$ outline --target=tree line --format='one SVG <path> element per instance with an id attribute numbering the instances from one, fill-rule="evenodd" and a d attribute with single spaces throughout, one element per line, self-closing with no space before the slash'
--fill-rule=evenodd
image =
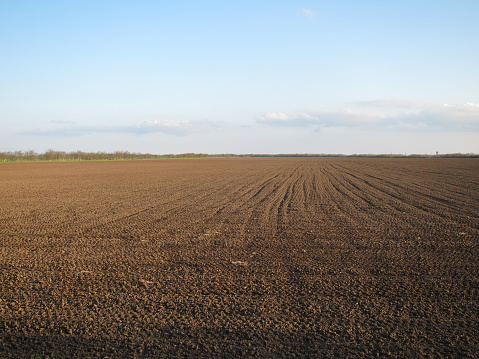
<path id="1" fill-rule="evenodd" d="M 25 162 L 48 161 L 97 161 L 102 160 L 106 161 L 113 160 L 143 160 L 156 159 L 179 158 L 200 158 L 223 157 L 344 157 L 375 158 L 479 158 L 479 154 L 468 153 L 468 154 L 459 153 L 430 155 L 426 154 L 354 154 L 350 155 L 338 154 L 213 154 L 193 153 L 171 154 L 161 154 L 139 153 L 126 151 L 104 152 L 91 152 L 77 151 L 67 152 L 50 149 L 42 153 L 38 153 L 33 150 L 5 152 L 0 152 L 0 162 Z"/>
<path id="2" fill-rule="evenodd" d="M 209 157 L 209 155 L 192 153 L 160 155 L 147 153 L 139 153 L 126 151 L 104 152 L 94 152 L 76 151 L 68 152 L 49 149 L 42 153 L 38 153 L 33 150 L 22 151 L 0 152 L 0 162 L 13 162 L 48 161 L 75 161 L 128 160 L 142 160 L 168 158 L 188 158 Z"/>

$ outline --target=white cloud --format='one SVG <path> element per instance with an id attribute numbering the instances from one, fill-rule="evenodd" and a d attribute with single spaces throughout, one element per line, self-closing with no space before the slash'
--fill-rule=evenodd
<path id="1" fill-rule="evenodd" d="M 289 114 L 274 112 L 270 112 L 258 117 L 257 122 L 261 124 L 302 127 L 307 126 L 323 127 L 354 126 L 373 123 L 380 121 L 383 117 L 380 113 L 375 112 L 357 111 L 347 109 L 345 110 L 333 112 L 329 111 L 325 111 L 293 114 Z"/>
<path id="2" fill-rule="evenodd" d="M 311 127 L 317 128 L 334 127 L 353 127 L 376 130 L 432 131 L 438 131 L 479 130 L 479 104 L 473 103 L 468 103 L 460 105 L 434 104 L 397 100 L 375 100 L 369 101 L 357 102 L 353 104 L 360 108 L 352 108 L 335 111 L 317 111 L 304 113 L 290 114 L 275 112 L 270 112 L 258 117 L 257 122 L 261 124 L 280 126 Z"/>
<path id="3" fill-rule="evenodd" d="M 401 111 L 387 115 L 391 121 L 401 121 L 410 125 L 423 124 L 425 129 L 438 130 L 479 130 L 479 104 L 473 103 L 468 103 L 456 105 L 422 103 L 405 101 L 390 100 L 372 101 L 362 103 L 372 107 L 382 107 L 386 110 L 393 110 L 400 107 Z"/>
<path id="4" fill-rule="evenodd" d="M 289 115 L 284 113 L 278 112 L 269 112 L 261 116 L 257 120 L 257 122 L 267 124 L 273 125 L 294 126 L 299 126 L 312 125 L 316 124 L 316 119 L 309 114 L 305 113 L 301 113 L 294 115 Z"/>
<path id="5" fill-rule="evenodd" d="M 306 15 L 304 16 L 312 17 L 316 14 L 315 13 L 312 9 L 302 8 L 301 10 L 302 14 Z"/>

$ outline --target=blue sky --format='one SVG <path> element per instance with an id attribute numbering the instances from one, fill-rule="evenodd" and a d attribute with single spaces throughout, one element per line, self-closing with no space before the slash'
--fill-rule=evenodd
<path id="1" fill-rule="evenodd" d="M 423 153 L 479 152 L 479 0 L 430 0 L 240 1 L 106 1 L 7 1 L 0 3 L 0 151 L 24 150 L 105 151 L 123 150 L 164 154 L 189 152 L 220 153 Z"/>

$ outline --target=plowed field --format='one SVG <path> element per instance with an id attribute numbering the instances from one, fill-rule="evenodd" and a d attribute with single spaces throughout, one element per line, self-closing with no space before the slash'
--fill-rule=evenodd
<path id="1" fill-rule="evenodd" d="M 479 159 L 467 159 L 242 158 L 222 159 L 55 163 L 16 163 L 0 165 L 0 356 L 4 358 L 90 358 L 227 357 L 479 357 Z"/>

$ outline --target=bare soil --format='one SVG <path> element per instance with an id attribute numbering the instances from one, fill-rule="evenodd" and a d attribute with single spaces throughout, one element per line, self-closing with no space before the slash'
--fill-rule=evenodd
<path id="1" fill-rule="evenodd" d="M 387 159 L 255 158 L 251 159 L 219 159 L 56 163 L 14 163 L 0 164 L 0 358 L 107 358 L 210 357 L 397 357 L 402 358 L 479 357 L 479 159 Z"/>

